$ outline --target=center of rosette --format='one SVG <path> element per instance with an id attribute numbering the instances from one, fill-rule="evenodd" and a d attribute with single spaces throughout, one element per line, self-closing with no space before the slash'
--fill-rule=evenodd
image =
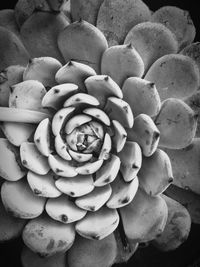
<path id="1" fill-rule="evenodd" d="M 79 152 L 84 153 L 99 153 L 102 145 L 102 141 L 104 136 L 104 131 L 103 127 L 100 123 L 93 121 L 89 122 L 76 128 L 69 134 L 67 135 L 66 140 L 69 146 L 73 149 Z M 70 141 L 70 142 L 67 141 L 71 140 Z"/>

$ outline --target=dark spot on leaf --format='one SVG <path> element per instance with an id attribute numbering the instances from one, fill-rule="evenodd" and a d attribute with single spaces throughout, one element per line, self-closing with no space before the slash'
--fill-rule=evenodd
<path id="1" fill-rule="evenodd" d="M 60 92 L 60 90 L 56 88 L 54 89 L 54 93 L 56 93 L 56 94 Z"/>
<path id="2" fill-rule="evenodd" d="M 69 220 L 68 219 L 67 215 L 63 214 L 62 213 L 61 218 L 62 222 L 66 222 L 65 223 Z"/>
<path id="3" fill-rule="evenodd" d="M 58 247 L 64 247 L 66 244 L 66 242 L 61 240 L 59 240 L 58 245 Z"/>
<path id="4" fill-rule="evenodd" d="M 149 84 L 151 88 L 155 86 L 155 83 L 149 83 Z"/>
<path id="5" fill-rule="evenodd" d="M 45 258 L 49 256 L 49 254 L 47 253 L 35 253 L 41 258 Z"/>
<path id="6" fill-rule="evenodd" d="M 64 118 L 63 117 L 62 115 L 59 115 L 59 118 L 60 120 Z"/>
<path id="7" fill-rule="evenodd" d="M 35 140 L 38 144 L 40 142 L 40 138 L 38 138 Z"/>
<path id="8" fill-rule="evenodd" d="M 27 165 L 27 161 L 26 160 L 22 160 L 22 164 L 25 165 Z"/>
<path id="9" fill-rule="evenodd" d="M 128 106 L 126 105 L 127 106 L 123 106 L 123 108 L 127 114 L 128 112 Z"/>
<path id="10" fill-rule="evenodd" d="M 104 180 L 105 183 L 109 183 L 110 181 L 110 176 L 108 177 Z"/>
<path id="11" fill-rule="evenodd" d="M 127 44 L 127 48 L 132 49 L 133 47 L 131 42 Z"/>
<path id="12" fill-rule="evenodd" d="M 156 238 L 159 238 L 161 235 L 161 233 L 158 233 L 156 236 Z"/>
<path id="13" fill-rule="evenodd" d="M 43 237 L 43 233 L 44 227 L 42 227 L 36 231 L 38 235 L 38 236 Z"/>
<path id="14" fill-rule="evenodd" d="M 53 239 L 51 239 L 46 248 L 48 249 L 46 250 L 52 250 L 54 246 L 54 242 L 55 243 Z"/>
<path id="15" fill-rule="evenodd" d="M 173 181 L 173 177 L 170 177 L 168 180 L 169 183 L 172 183 Z"/>
<path id="16" fill-rule="evenodd" d="M 100 236 L 98 235 L 91 235 L 91 238 L 95 240 L 99 240 L 100 238 Z"/>
<path id="17" fill-rule="evenodd" d="M 91 206 L 89 207 L 90 211 L 95 211 L 95 207 L 93 206 Z"/>
<path id="18" fill-rule="evenodd" d="M 122 204 L 125 204 L 129 202 L 130 198 L 128 197 L 123 198 L 125 199 L 120 200 L 121 205 Z"/>
<path id="19" fill-rule="evenodd" d="M 135 164 L 133 162 L 132 167 L 134 169 L 138 169 L 139 167 Z"/>
<path id="20" fill-rule="evenodd" d="M 75 193 L 71 191 L 69 194 L 72 196 L 76 195 L 75 194 Z"/>
<path id="21" fill-rule="evenodd" d="M 109 77 L 110 76 L 105 76 L 104 80 L 107 81 L 108 81 Z"/>
<path id="22" fill-rule="evenodd" d="M 55 171 L 57 173 L 63 172 L 64 171 L 58 168 L 56 168 Z"/>
<path id="23" fill-rule="evenodd" d="M 33 189 L 34 194 L 39 195 L 42 193 L 41 191 L 35 188 L 34 191 Z"/>

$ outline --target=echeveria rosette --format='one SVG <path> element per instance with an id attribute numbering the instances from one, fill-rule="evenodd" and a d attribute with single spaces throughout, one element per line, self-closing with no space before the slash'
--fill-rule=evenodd
<path id="1" fill-rule="evenodd" d="M 13 210 L 14 216 L 26 219 L 33 219 L 39 217 L 39 222 L 51 222 L 52 218 L 57 221 L 64 223 L 71 235 L 67 248 L 72 245 L 76 231 L 85 238 L 101 239 L 112 233 L 118 225 L 119 221 L 118 209 L 130 203 L 137 192 L 138 186 L 137 173 L 141 167 L 142 155 L 140 147 L 136 142 L 126 142 L 127 136 L 126 128 L 132 128 L 134 120 L 130 105 L 122 99 L 123 95 L 121 89 L 108 75 L 94 75 L 88 77 L 85 81 L 86 90 L 72 83 L 64 83 L 54 86 L 46 92 L 41 82 L 37 82 L 32 80 L 24 81 L 16 85 L 9 98 L 10 108 L 4 108 L 5 112 L 13 110 L 27 112 L 32 111 L 35 115 L 39 114 L 47 117 L 46 119 L 38 118 L 38 126 L 34 120 L 27 125 L 27 121 L 18 114 L 19 123 L 6 112 L 4 119 L 10 121 L 2 123 L 2 130 L 9 141 L 1 138 L 1 150 L 5 149 L 9 153 L 14 150 L 18 161 L 11 157 L 12 162 L 5 166 L 7 173 L 3 173 L 1 168 L 1 175 L 8 180 L 2 187 L 2 201 L 8 210 Z M 36 252 L 50 255 L 58 251 L 54 247 L 45 253 L 38 245 L 34 245 L 27 230 L 35 220 L 32 220 L 26 226 L 23 234 L 24 242 Z M 15 138 L 9 128 L 15 127 L 18 123 L 19 130 L 27 134 L 25 142 L 22 138 L 20 143 L 16 146 Z M 57 72 L 55 80 L 60 81 L 60 73 L 69 66 L 75 65 L 79 73 L 81 67 L 95 72 L 86 65 L 71 61 Z M 29 102 L 30 95 L 25 95 L 25 90 L 31 90 L 32 85 L 36 85 L 32 91 L 34 100 Z M 17 168 L 17 173 L 6 169 L 11 164 Z M 101 93 L 92 89 L 98 81 Z M 50 217 L 43 218 L 44 210 Z M 32 110 L 33 105 L 42 112 Z M 60 246 L 61 251 L 66 250 L 66 243 L 64 247 Z M 22 103 L 26 103 L 22 110 Z M 12 150 L 7 149 L 8 145 Z M 129 158 L 130 154 L 134 158 Z M 7 162 L 10 157 L 6 157 Z M 95 224 L 97 218 L 99 222 Z M 49 110 L 46 114 L 45 109 Z"/>
<path id="2" fill-rule="evenodd" d="M 199 72 L 195 64 L 191 59 L 178 54 L 178 44 L 170 30 L 161 24 L 151 22 L 133 27 L 127 36 L 123 45 L 112 46 L 108 48 L 104 37 L 99 49 L 102 34 L 93 26 L 81 20 L 70 25 L 82 28 L 83 39 L 85 30 L 95 35 L 87 35 L 87 42 L 76 43 L 71 36 L 72 51 L 65 45 L 63 50 L 58 40 L 59 47 L 67 63 L 63 67 L 58 60 L 50 57 L 33 58 L 23 72 L 23 77 L 11 89 L 7 107 L 1 107 L 0 119 L 4 122 L 0 125 L 4 134 L 0 141 L 1 156 L 1 176 L 6 180 L 1 187 L 2 202 L 7 210 L 17 217 L 17 234 L 21 233 L 25 244 L 35 252 L 45 256 L 51 256 L 58 252 L 68 252 L 69 261 L 73 262 L 77 251 L 93 246 L 88 240 L 94 240 L 100 244 L 101 240 L 113 243 L 113 231 L 118 242 L 117 247 L 112 247 L 116 258 L 113 262 L 127 260 L 136 249 L 139 243 L 158 239 L 158 247 L 160 242 L 158 237 L 170 223 L 173 214 L 180 210 L 186 217 L 186 225 L 180 236 L 190 229 L 190 218 L 188 212 L 161 195 L 173 181 L 173 175 L 170 160 L 167 153 L 176 159 L 183 157 L 184 152 L 194 148 L 198 138 L 194 139 L 196 128 L 196 115 L 188 105 L 191 95 L 196 93 L 199 83 Z M 149 47 L 151 58 L 146 53 L 147 41 L 155 32 L 160 35 L 152 41 L 160 40 L 156 44 Z M 130 39 L 143 31 L 149 31 L 145 37 Z M 194 186 L 195 175 L 189 188 L 199 193 L 199 188 Z M 124 257 L 125 250 L 123 246 L 131 246 L 131 253 Z M 74 51 L 76 60 L 67 61 L 68 55 Z M 175 70 L 183 80 L 182 84 L 176 79 Z M 96 31 L 99 39 L 93 44 Z M 66 28 L 60 40 L 65 40 Z M 182 243 L 179 239 L 174 248 Z M 84 48 L 90 55 L 88 60 Z M 183 71 L 182 65 L 189 71 Z M 72 34 L 77 37 L 75 29 Z M 90 66 L 95 65 L 95 70 Z M 83 43 L 83 49 L 79 48 Z M 125 238 L 125 244 L 121 241 Z"/>

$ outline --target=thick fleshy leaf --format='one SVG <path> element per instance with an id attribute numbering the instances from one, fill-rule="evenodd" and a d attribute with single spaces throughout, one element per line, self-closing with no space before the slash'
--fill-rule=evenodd
<path id="1" fill-rule="evenodd" d="M 40 122 L 35 131 L 34 136 L 34 141 L 37 148 L 40 152 L 43 155 L 47 157 L 48 157 L 51 152 L 51 146 L 50 142 L 51 142 L 50 138 L 51 130 L 51 124 L 48 118 L 47 118 Z"/>
<path id="2" fill-rule="evenodd" d="M 109 184 L 104 186 L 94 188 L 94 190 L 88 194 L 78 198 L 75 201 L 76 205 L 82 209 L 95 212 L 101 208 L 106 202 L 109 198 L 111 194 L 112 190 Z"/>
<path id="3" fill-rule="evenodd" d="M 200 77 L 199 76 L 199 70 L 194 61 L 190 57 L 178 54 L 173 54 L 169 55 L 166 55 L 160 58 L 156 61 L 154 63 L 150 68 L 144 78 L 150 81 L 155 83 L 157 89 L 159 94 L 162 101 L 168 98 L 178 98 L 182 99 L 191 95 L 196 92 L 199 86 Z"/>
<path id="4" fill-rule="evenodd" d="M 144 63 L 145 69 L 145 73 L 148 69 L 156 60 L 164 55 L 169 54 L 177 53 L 178 49 L 178 44 L 176 39 L 173 33 L 166 27 L 160 23 L 155 23 L 148 21 L 139 24 L 133 27 L 128 33 L 125 39 L 124 43 L 127 44 L 131 43 L 135 48 L 140 55 Z"/>
<path id="5" fill-rule="evenodd" d="M 99 159 L 102 159 L 107 160 L 109 158 L 110 154 L 109 154 L 112 148 L 112 141 L 110 136 L 107 132 L 104 137 L 104 139 L 101 149 L 99 157 Z"/>
<path id="6" fill-rule="evenodd" d="M 46 89 L 42 83 L 36 80 L 27 80 L 29 81 L 24 81 L 15 85 L 12 86 L 12 89 L 9 98 L 9 107 L 23 109 L 34 110 L 38 111 L 42 109 L 42 104 L 41 106 L 42 99 L 46 93 Z"/>
<path id="7" fill-rule="evenodd" d="M 117 255 L 117 245 L 114 234 L 112 234 L 108 236 L 101 240 L 90 240 L 82 237 L 78 235 L 77 236 L 74 243 L 72 247 L 68 252 L 67 260 L 69 265 L 69 267 L 87 267 L 91 266 L 93 267 L 112 266 L 115 261 L 115 259 Z"/>
<path id="8" fill-rule="evenodd" d="M 19 83 L 23 81 L 23 74 L 25 67 L 20 65 L 11 65 L 6 68 L 0 71 L 0 106 L 2 106 L 7 107 L 9 102 L 10 88 L 13 85 Z M 13 19 L 14 17 L 14 10 L 11 11 L 13 11 Z M 16 62 L 15 64 L 20 64 Z M 7 11 L 7 10 L 6 9 L 5 14 Z M 9 13 L 11 10 L 8 11 Z"/>
<path id="9" fill-rule="evenodd" d="M 72 60 L 80 62 L 90 66 L 94 69 L 97 74 L 101 73 L 100 72 L 100 63 L 103 52 L 107 49 L 108 45 L 105 37 L 99 29 L 93 25 L 81 19 L 81 20 L 74 22 L 67 26 L 64 30 L 60 31 L 57 41 L 59 49 L 66 62 Z M 87 75 L 90 76 L 92 75 Z"/>
<path id="10" fill-rule="evenodd" d="M 53 171 L 56 174 L 63 177 L 73 177 L 77 175 L 76 167 L 73 166 L 70 161 L 67 161 L 57 155 L 54 155 L 50 154 L 48 158 L 48 162 L 50 166 L 50 167 Z"/>
<path id="11" fill-rule="evenodd" d="M 0 224 L 0 242 L 3 242 L 14 239 L 20 236 L 21 233 L 26 223 L 26 220 L 14 217 L 6 211 L 4 206 L 0 200 L 0 219 L 1 217 Z"/>
<path id="12" fill-rule="evenodd" d="M 67 145 L 62 138 L 60 134 L 57 134 L 54 140 L 55 141 L 54 146 L 55 144 L 55 149 L 58 154 L 62 159 L 66 160 L 70 160 L 72 159 L 69 153 L 68 154 L 68 150 L 69 150 Z"/>
<path id="13" fill-rule="evenodd" d="M 91 121 L 92 119 L 91 117 L 84 114 L 79 114 L 74 116 L 68 120 L 65 126 L 65 131 L 68 135 L 69 134 L 76 128 L 86 123 Z"/>
<path id="14" fill-rule="evenodd" d="M 139 183 L 137 176 L 129 182 L 125 182 L 123 178 L 119 173 L 117 177 L 111 185 L 112 191 L 112 193 L 109 199 L 106 204 L 107 207 L 110 208 L 115 209 L 120 208 L 129 204 L 133 199 L 138 189 Z"/>
<path id="15" fill-rule="evenodd" d="M 123 85 L 122 90 L 124 97 L 123 96 L 124 101 L 128 102 L 132 110 L 134 117 L 138 116 L 139 114 L 144 113 L 150 116 L 151 117 L 155 116 L 159 112 L 161 104 L 160 97 L 157 90 L 155 84 L 150 80 L 149 82 L 148 80 L 137 77 L 131 77 L 126 79 Z"/>
<path id="16" fill-rule="evenodd" d="M 34 194 L 40 197 L 53 198 L 59 197 L 62 193 L 57 189 L 55 185 L 55 181 L 54 174 L 51 172 L 45 175 L 40 175 L 30 171 L 27 174 L 27 179 L 28 183 Z"/>
<path id="17" fill-rule="evenodd" d="M 36 125 L 28 123 L 9 122 L 4 121 L 0 126 L 4 134 L 9 141 L 11 143 L 16 146 L 20 146 L 23 142 L 27 141 L 32 134 L 36 127 Z"/>
<path id="18" fill-rule="evenodd" d="M 55 109 L 56 110 L 59 108 L 61 108 L 66 99 L 72 95 L 73 94 L 77 92 L 78 88 L 79 87 L 75 84 L 71 83 L 63 83 L 63 84 L 52 87 L 45 95 L 42 100 L 42 106 L 45 107 L 50 107 Z"/>
<path id="19" fill-rule="evenodd" d="M 138 176 L 141 188 L 148 194 L 151 195 L 157 195 L 165 191 L 169 185 L 174 181 L 173 177 L 172 168 L 169 156 L 163 150 L 159 149 L 157 149 L 153 155 L 149 157 L 143 157 L 142 162 L 142 166 L 140 170 L 139 171 Z"/>
<path id="20" fill-rule="evenodd" d="M 31 220 L 25 227 L 23 231 L 22 237 L 24 242 L 31 250 L 40 255 L 44 257 L 53 255 L 60 252 L 64 253 L 71 247 L 74 241 L 75 237 L 75 233 L 73 224 L 65 224 L 57 222 L 49 217 L 45 216 L 41 216 Z"/>
<path id="21" fill-rule="evenodd" d="M 198 91 L 189 97 L 184 99 L 184 102 L 189 105 L 191 109 L 196 113 L 194 114 L 198 114 L 197 117 L 197 127 L 195 135 L 195 137 L 200 137 L 200 90 L 198 90 Z"/>
<path id="22" fill-rule="evenodd" d="M 47 6 L 47 2 L 43 0 L 38 0 L 41 2 L 37 2 L 40 8 L 34 6 L 34 11 L 39 10 L 36 12 L 31 12 L 25 20 L 20 27 L 20 36 L 25 46 L 29 52 L 31 58 L 39 57 L 44 56 L 50 56 L 59 60 L 59 61 L 64 63 L 64 60 L 58 48 L 57 43 L 57 37 L 59 32 L 63 29 L 69 24 L 69 20 L 61 13 L 57 12 L 44 12 L 40 11 L 42 6 Z M 23 14 L 26 8 L 22 8 Z M 51 22 L 49 25 L 49 20 Z M 18 10 L 18 14 L 20 13 Z"/>
<path id="23" fill-rule="evenodd" d="M 132 202 L 128 205 L 123 207 L 120 211 L 125 232 L 127 238 L 133 241 L 142 242 L 147 242 L 154 239 L 163 232 L 164 228 L 166 224 L 168 214 L 168 210 L 167 205 L 163 198 L 159 196 L 152 197 L 148 195 L 143 191 L 139 188 Z"/>
<path id="24" fill-rule="evenodd" d="M 108 126 L 110 125 L 110 120 L 108 116 L 103 110 L 96 108 L 86 108 L 88 109 L 84 109 L 83 112 L 84 113 L 92 117 L 93 117 L 103 123 Z"/>
<path id="25" fill-rule="evenodd" d="M 121 99 L 114 97 L 109 97 L 106 104 L 105 109 L 106 112 L 110 118 L 110 119 L 119 121 L 124 127 L 132 128 L 133 126 L 134 120 L 132 112 L 130 107 L 128 103 Z"/>
<path id="26" fill-rule="evenodd" d="M 124 179 L 126 182 L 130 181 L 135 178 L 137 174 L 141 167 L 142 163 L 142 152 L 140 147 L 138 144 L 138 143 L 131 141 L 126 141 L 126 142 L 122 150 L 118 155 L 121 161 L 121 165 L 120 170 Z"/>
<path id="27" fill-rule="evenodd" d="M 93 0 L 85 1 L 79 0 L 77 1 L 69 4 L 68 6 L 66 3 L 66 8 L 68 7 L 70 10 L 72 20 L 75 21 L 82 19 L 94 25 L 96 25 L 96 21 L 98 12 L 101 4 L 104 1 L 102 0 L 98 0 L 94 2 Z"/>
<path id="28" fill-rule="evenodd" d="M 139 247 L 139 243 L 131 240 L 130 239 L 122 240 L 121 237 L 121 230 L 120 226 L 116 229 L 115 233 L 115 237 L 117 242 L 118 250 L 117 256 L 115 260 L 115 263 L 124 264 L 122 263 L 126 262 L 132 257 Z"/>
<path id="29" fill-rule="evenodd" d="M 59 178 L 55 183 L 56 187 L 62 192 L 72 197 L 77 197 L 85 195 L 91 192 L 94 188 L 93 180 L 92 175 L 77 175 L 76 177 L 70 178 Z"/>
<path id="30" fill-rule="evenodd" d="M 77 173 L 80 174 L 85 175 L 92 174 L 98 171 L 102 165 L 103 164 L 103 160 L 101 159 L 93 162 L 89 162 L 85 164 L 82 166 L 76 168 Z"/>
<path id="31" fill-rule="evenodd" d="M 9 66 L 18 64 L 23 66 L 27 64 L 29 59 L 30 59 L 30 56 L 21 40 L 14 32 L 9 30 L 5 27 L 1 26 L 0 31 L 0 39 L 5 41 L 2 41 L 4 42 L 0 44 L 2 46 L 0 47 L 1 53 L 1 58 L 0 69 L 1 71 Z M 8 25 L 8 23 L 5 24 Z"/>
<path id="32" fill-rule="evenodd" d="M 193 192 L 187 189 L 181 188 L 173 184 L 169 186 L 165 192 L 165 195 L 175 200 L 184 206 L 188 208 L 187 209 L 190 215 L 192 222 L 196 224 L 200 224 L 200 208 L 199 210 L 200 204 L 200 195 Z"/>
<path id="33" fill-rule="evenodd" d="M 48 159 L 39 152 L 35 144 L 33 143 L 27 142 L 25 142 L 21 144 L 20 148 L 20 152 L 21 162 L 23 166 L 32 171 L 38 174 L 43 175 L 47 174 L 50 169 L 48 162 Z"/>
<path id="34" fill-rule="evenodd" d="M 102 140 L 104 136 L 104 130 L 103 125 L 98 122 L 94 121 L 93 121 L 89 123 L 90 128 L 91 128 L 93 133 L 95 133 L 95 134 L 98 138 Z"/>
<path id="35" fill-rule="evenodd" d="M 77 85 L 79 91 L 84 92 L 86 91 L 84 83 L 84 80 L 91 76 L 96 75 L 96 71 L 87 64 L 84 64 L 80 62 L 75 62 L 77 61 L 70 60 L 68 63 L 61 68 L 60 68 L 55 77 L 57 82 L 60 84 L 67 83 L 73 83 Z"/>
<path id="36" fill-rule="evenodd" d="M 191 57 L 195 62 L 197 65 L 199 69 L 200 72 L 200 56 L 199 58 L 200 52 L 200 42 L 196 41 L 198 42 L 194 42 L 188 45 L 180 51 L 180 54 L 184 54 L 183 55 Z"/>
<path id="37" fill-rule="evenodd" d="M 109 159 L 105 161 L 104 162 L 103 166 L 95 173 L 95 178 L 94 185 L 97 186 L 103 186 L 112 182 L 116 177 L 120 168 L 120 161 L 119 157 L 113 154 L 111 154 Z"/>
<path id="38" fill-rule="evenodd" d="M 66 255 L 63 253 L 58 253 L 52 256 L 46 257 L 42 257 L 37 254 L 30 249 L 28 247 L 24 246 L 21 253 L 21 260 L 23 267 L 39 267 L 37 266 L 44 267 L 56 267 L 54 266 L 65 267 L 66 265 Z"/>
<path id="39" fill-rule="evenodd" d="M 81 219 L 85 216 L 87 212 L 84 210 L 76 206 L 74 202 L 69 199 L 66 195 L 63 195 L 59 197 L 54 199 L 48 199 L 46 203 L 45 209 L 49 216 L 55 220 L 64 223 L 71 223 L 77 221 Z"/>
<path id="40" fill-rule="evenodd" d="M 164 251 L 170 251 L 175 249 L 179 247 L 185 241 L 186 241 L 189 235 L 191 227 L 191 219 L 187 209 L 178 202 L 164 195 L 163 194 L 162 198 L 166 201 L 168 209 L 168 216 L 167 220 L 166 225 L 163 232 L 154 241 L 153 239 L 153 243 L 159 250 Z"/>
<path id="41" fill-rule="evenodd" d="M 116 120 L 112 120 L 112 124 L 114 129 L 114 135 L 112 139 L 113 141 L 114 148 L 115 148 L 117 152 L 120 152 L 123 148 L 125 144 L 127 138 L 127 134 L 125 129 L 122 125 L 121 123 L 120 123 Z"/>
<path id="42" fill-rule="evenodd" d="M 173 98 L 169 98 L 162 102 L 162 105 L 160 111 L 155 120 L 155 124 L 160 132 L 160 137 L 159 146 L 174 149 L 180 149 L 185 147 L 189 145 L 192 141 L 195 136 L 197 125 L 197 116 L 195 113 L 186 103 L 179 99 Z"/>
<path id="43" fill-rule="evenodd" d="M 179 46 L 179 50 L 189 44 L 193 42 L 196 34 L 196 30 L 192 20 L 188 11 L 182 9 L 178 7 L 172 6 L 164 6 L 158 9 L 152 14 L 151 21 L 161 23 L 163 24 L 173 32 L 177 39 Z"/>
<path id="44" fill-rule="evenodd" d="M 88 154 L 80 153 L 74 151 L 70 149 L 68 149 L 69 153 L 72 158 L 78 162 L 85 162 L 90 160 L 93 156 L 93 154 L 89 154 L 88 152 Z"/>
<path id="45" fill-rule="evenodd" d="M 67 108 L 63 108 L 58 111 L 54 116 L 52 120 L 52 129 L 53 133 L 55 136 L 59 134 L 65 122 L 72 116 L 73 112 L 76 109 L 73 107 L 69 107 Z"/>
<path id="46" fill-rule="evenodd" d="M 70 97 L 64 102 L 63 106 L 66 107 L 72 106 L 79 107 L 83 106 L 84 105 L 98 106 L 99 104 L 99 102 L 96 97 L 94 97 L 91 95 L 83 93 L 78 93 L 76 94 L 75 94 Z"/>
<path id="47" fill-rule="evenodd" d="M 2 201 L 5 207 L 9 212 L 16 217 L 22 218 L 25 219 L 31 219 L 37 217 L 43 212 L 45 204 L 45 198 L 35 196 L 31 189 L 30 188 L 26 180 L 21 180 L 19 181 L 12 182 L 8 181 L 4 182 L 1 188 L 1 195 Z"/>
<path id="48" fill-rule="evenodd" d="M 96 75 L 94 76 L 88 77 L 85 81 L 85 83 L 88 93 L 98 99 L 100 103 L 100 107 L 103 108 L 105 105 L 108 97 L 113 96 L 117 97 L 118 98 L 122 98 L 123 96 L 122 92 L 120 88 L 116 82 L 110 77 L 105 75 Z"/>
<path id="49" fill-rule="evenodd" d="M 133 128 L 129 129 L 127 129 L 128 138 L 127 139 L 134 142 L 137 142 L 140 146 L 142 150 L 143 155 L 149 157 L 147 156 L 151 156 L 154 153 L 157 148 L 160 138 L 160 134 L 159 130 L 153 120 L 148 115 L 144 114 L 139 114 L 135 119 L 134 123 Z"/>
<path id="50" fill-rule="evenodd" d="M 6 139 L 4 138 L 0 138 L 0 176 L 9 181 L 16 181 L 20 179 L 26 174 L 25 170 L 22 169 L 20 163 L 19 165 L 20 159 L 20 154 L 19 150 Z"/>
<path id="51" fill-rule="evenodd" d="M 52 57 L 47 57 L 44 56 L 40 57 L 32 58 L 29 62 L 23 74 L 23 79 L 24 81 L 29 80 L 35 80 L 39 81 L 46 87 L 51 87 L 55 85 L 56 84 L 55 77 L 56 72 L 62 67 L 62 65 L 57 59 Z"/>
<path id="52" fill-rule="evenodd" d="M 44 119 L 47 118 L 51 118 L 51 115 L 47 113 L 42 112 L 33 110 L 22 109 L 16 108 L 0 107 L 0 121 L 9 122 L 13 122 L 32 123 L 38 123 Z"/>
<path id="53" fill-rule="evenodd" d="M 104 238 L 109 235 L 115 230 L 118 225 L 119 221 L 119 216 L 116 210 L 114 209 L 110 209 L 106 207 L 102 207 L 102 208 L 95 212 L 88 212 L 84 218 L 76 223 L 75 228 L 78 233 L 82 236 L 89 239 L 95 239 L 99 240 Z"/>
<path id="54" fill-rule="evenodd" d="M 148 6 L 141 0 L 137 1 L 127 0 L 129 1 L 114 0 L 110 0 L 107 2 L 103 2 L 100 7 L 97 18 L 97 27 L 103 32 L 107 39 L 110 46 L 123 43 L 125 37 L 130 29 L 139 23 L 149 20 L 151 16 L 151 12 Z M 127 15 L 123 16 L 122 17 L 122 12 Z"/>
<path id="55" fill-rule="evenodd" d="M 195 138 L 190 145 L 185 148 L 181 149 L 165 149 L 165 151 L 168 155 L 171 161 L 174 179 L 173 183 L 178 186 L 185 189 L 188 189 L 198 194 L 200 194 L 200 167 L 199 169 L 200 163 L 200 138 Z"/>
<path id="56" fill-rule="evenodd" d="M 101 61 L 101 73 L 109 76 L 121 87 L 126 79 L 129 77 L 142 77 L 142 76 L 144 72 L 144 64 L 141 57 L 137 51 L 136 51 L 135 47 L 129 43 L 124 45 L 122 45 L 124 44 L 111 46 L 103 53 Z"/>

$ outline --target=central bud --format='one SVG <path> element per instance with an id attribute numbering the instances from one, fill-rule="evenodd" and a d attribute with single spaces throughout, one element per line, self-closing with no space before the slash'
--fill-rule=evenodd
<path id="1" fill-rule="evenodd" d="M 103 126 L 99 123 L 94 121 L 87 123 L 80 126 L 74 129 L 71 133 L 66 136 L 66 140 L 69 146 L 73 149 L 79 152 L 84 153 L 99 153 L 103 142 L 104 132 Z"/>

